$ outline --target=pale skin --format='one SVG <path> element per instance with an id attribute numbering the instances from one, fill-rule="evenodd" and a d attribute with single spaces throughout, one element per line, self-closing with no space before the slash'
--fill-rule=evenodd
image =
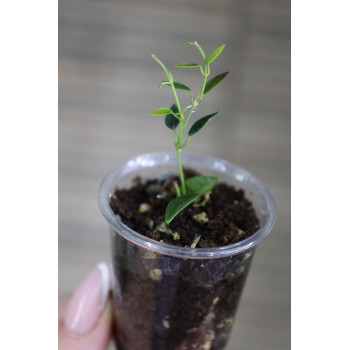
<path id="1" fill-rule="evenodd" d="M 111 303 L 110 299 L 107 303 L 106 307 L 96 325 L 89 333 L 77 336 L 70 333 L 65 327 L 63 321 L 63 317 L 69 298 L 68 296 L 58 301 L 58 350 L 106 350 L 111 340 L 112 316 Z"/>
<path id="2" fill-rule="evenodd" d="M 112 306 L 110 294 L 110 274 L 108 265 L 104 263 L 100 263 L 90 272 L 70 295 L 63 298 L 58 301 L 58 350 L 107 350 L 112 337 Z"/>

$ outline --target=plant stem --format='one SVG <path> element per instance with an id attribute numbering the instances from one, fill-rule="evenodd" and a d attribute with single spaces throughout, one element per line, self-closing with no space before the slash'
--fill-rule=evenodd
<path id="1" fill-rule="evenodd" d="M 205 55 L 202 49 L 196 41 L 189 44 L 197 47 L 202 56 L 204 64 L 204 72 L 202 66 L 200 66 L 203 77 L 203 81 L 202 88 L 200 94 L 197 99 L 193 102 L 193 96 L 191 91 L 191 106 L 185 119 L 184 115 L 180 105 L 176 90 L 174 84 L 173 77 L 171 71 L 168 71 L 164 64 L 154 55 L 152 56 L 159 64 L 163 69 L 167 77 L 173 93 L 176 103 L 178 110 L 178 115 L 173 114 L 179 121 L 180 128 L 179 130 L 179 134 L 177 135 L 174 129 L 175 144 L 180 180 L 180 188 L 182 195 L 186 195 L 186 190 L 185 181 L 180 153 L 182 148 L 186 146 L 190 138 L 188 136 L 186 140 L 183 145 L 182 142 L 183 132 L 194 110 L 201 102 L 204 94 L 207 78 L 209 76 L 210 72 L 209 64 L 207 64 Z"/>
<path id="2" fill-rule="evenodd" d="M 189 111 L 187 115 L 185 120 L 184 127 L 185 128 L 195 107 L 199 105 L 201 102 L 203 97 L 206 84 L 208 75 L 209 75 L 208 71 L 208 67 L 205 63 L 205 71 L 203 75 L 203 80 L 201 92 L 197 99 L 193 102 Z M 183 148 L 185 145 L 184 143 Z M 186 143 L 187 145 L 187 142 Z"/>
<path id="3" fill-rule="evenodd" d="M 206 60 L 206 57 L 203 50 L 199 44 L 195 41 L 193 44 L 195 45 L 200 52 L 204 61 Z"/>
<path id="4" fill-rule="evenodd" d="M 173 93 L 175 98 L 176 104 L 177 105 L 180 116 L 180 120 L 183 120 L 184 118 L 183 113 L 181 109 L 180 103 L 178 98 L 174 84 L 173 78 L 171 72 L 167 70 L 167 69 L 163 63 L 154 55 L 151 56 L 157 61 L 164 71 L 167 77 L 171 87 Z"/>
<path id="5" fill-rule="evenodd" d="M 189 141 L 191 137 L 192 136 L 188 136 L 185 142 L 183 143 L 185 144 L 182 144 L 180 149 L 184 148 L 187 144 Z"/>
<path id="6" fill-rule="evenodd" d="M 181 148 L 176 147 L 176 151 L 178 164 L 180 180 L 181 190 L 182 195 L 185 195 L 186 193 L 185 180 L 182 165 L 181 157 L 180 152 L 181 152 Z"/>
<path id="7" fill-rule="evenodd" d="M 181 195 L 181 191 L 177 183 L 178 182 L 174 182 L 174 186 L 177 198 L 178 197 L 182 196 Z"/>
<path id="8" fill-rule="evenodd" d="M 184 175 L 182 165 L 181 157 L 180 153 L 181 149 L 182 137 L 184 126 L 184 118 L 182 110 L 179 101 L 174 84 L 173 78 L 171 72 L 167 70 L 167 69 L 163 63 L 154 55 L 151 56 L 157 61 L 164 71 L 167 77 L 171 87 L 176 103 L 179 112 L 180 129 L 179 134 L 176 138 L 176 134 L 174 131 L 175 139 L 175 145 L 177 157 L 181 187 L 181 191 L 183 195 L 186 194 L 186 189 Z"/>

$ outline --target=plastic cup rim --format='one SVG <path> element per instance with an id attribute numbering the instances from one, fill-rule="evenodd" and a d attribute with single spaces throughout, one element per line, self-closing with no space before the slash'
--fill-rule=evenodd
<path id="1" fill-rule="evenodd" d="M 220 164 L 236 170 L 236 173 L 246 180 L 240 181 L 249 185 L 251 190 L 256 191 L 264 203 L 266 215 L 263 223 L 258 231 L 246 239 L 230 245 L 208 248 L 191 248 L 174 246 L 148 238 L 133 230 L 116 217 L 109 204 L 109 195 L 116 178 L 122 176 L 124 171 L 128 165 L 144 161 L 146 165 L 142 167 L 153 167 L 152 162 L 155 158 L 165 160 L 157 163 L 159 165 L 173 162 L 177 155 L 173 152 L 158 152 L 139 155 L 117 166 L 106 175 L 101 184 L 99 190 L 98 198 L 100 210 L 110 225 L 112 230 L 114 230 L 128 240 L 137 245 L 160 254 L 174 256 L 179 258 L 192 259 L 210 259 L 231 256 L 244 252 L 253 248 L 263 241 L 271 232 L 275 224 L 277 217 L 277 211 L 275 202 L 272 196 L 262 182 L 246 170 L 230 162 L 219 158 L 190 153 L 184 153 L 182 156 L 183 163 L 191 159 L 201 162 L 208 163 L 208 162 Z M 140 173 L 142 173 L 142 168 L 140 168 Z"/>

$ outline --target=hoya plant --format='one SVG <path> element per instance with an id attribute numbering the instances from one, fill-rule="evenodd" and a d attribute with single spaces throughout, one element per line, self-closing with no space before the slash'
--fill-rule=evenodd
<path id="1" fill-rule="evenodd" d="M 187 132 L 187 136 L 184 137 L 184 133 L 193 112 L 197 111 L 199 106 L 203 99 L 204 95 L 214 89 L 230 72 L 225 72 L 215 76 L 209 80 L 211 63 L 220 55 L 225 46 L 224 44 L 219 47 L 207 57 L 199 44 L 195 41 L 186 43 L 187 46 L 195 46 L 198 50 L 202 58 L 202 63 L 185 62 L 176 65 L 176 67 L 188 69 L 193 68 L 199 70 L 203 78 L 201 89 L 197 98 L 194 98 L 192 90 L 187 86 L 181 83 L 174 81 L 172 71 L 168 70 L 161 60 L 154 55 L 152 56 L 159 64 L 166 74 L 167 80 L 161 81 L 158 88 L 159 89 L 163 86 L 170 87 L 174 96 L 175 102 L 170 108 L 166 107 L 158 108 L 152 111 L 150 115 L 159 116 L 165 116 L 165 125 L 173 131 L 174 135 L 178 166 L 179 170 L 180 184 L 174 183 L 174 187 L 176 192 L 176 198 L 170 201 L 166 209 L 165 216 L 165 223 L 169 224 L 180 211 L 199 198 L 212 190 L 217 181 L 217 177 L 209 176 L 196 176 L 185 179 L 181 159 L 181 151 L 188 143 L 192 136 L 196 134 L 213 118 L 219 114 L 219 110 L 201 118 L 194 122 Z M 179 90 L 186 91 L 190 96 L 190 104 L 185 107 L 181 106 L 177 91 Z"/>

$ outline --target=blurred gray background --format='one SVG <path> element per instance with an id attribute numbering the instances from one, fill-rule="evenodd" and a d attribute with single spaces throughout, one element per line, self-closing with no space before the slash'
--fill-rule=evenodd
<path id="1" fill-rule="evenodd" d="M 198 115 L 202 116 L 218 110 L 222 113 L 193 138 L 184 151 L 221 157 L 244 167 L 263 181 L 276 199 L 278 210 L 278 221 L 272 234 L 258 248 L 237 315 L 228 350 L 284 350 L 290 348 L 290 0 L 186 0 L 59 0 L 59 202 L 58 269 L 59 297 L 70 292 L 97 262 L 110 260 L 108 228 L 98 208 L 97 193 L 99 185 L 105 174 L 119 163 L 139 154 L 173 149 L 173 135 L 164 125 L 162 117 L 150 117 L 149 112 L 158 107 L 171 105 L 172 101 L 171 91 L 166 87 L 157 92 L 158 83 L 165 78 L 164 73 L 150 55 L 155 54 L 170 68 L 183 61 L 197 61 L 201 58 L 195 48 L 183 45 L 188 41 L 198 41 L 208 54 L 225 42 L 226 48 L 212 66 L 213 75 L 229 70 L 231 74 L 214 90 L 205 96 Z M 173 68 L 175 80 L 190 85 L 198 95 L 199 71 Z"/>

